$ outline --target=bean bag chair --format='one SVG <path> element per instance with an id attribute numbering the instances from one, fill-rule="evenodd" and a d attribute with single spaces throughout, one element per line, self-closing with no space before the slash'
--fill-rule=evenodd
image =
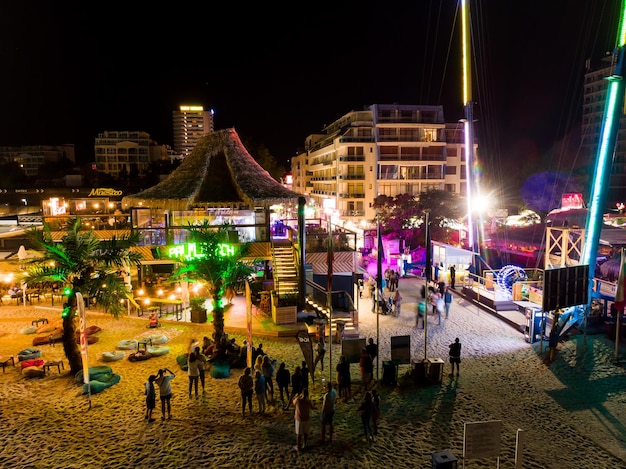
<path id="1" fill-rule="evenodd" d="M 163 346 L 151 346 L 147 348 L 147 351 L 153 356 L 161 356 L 166 354 L 169 353 L 169 347 Z"/>
<path id="2" fill-rule="evenodd" d="M 138 342 L 134 339 L 129 339 L 127 340 L 123 340 L 118 343 L 117 348 L 123 350 L 130 350 L 137 349 Z"/>
<path id="3" fill-rule="evenodd" d="M 188 360 L 187 355 L 183 354 L 178 356 L 177 356 L 176 360 L 180 368 L 184 371 L 188 371 Z"/>
<path id="4" fill-rule="evenodd" d="M 87 344 L 90 345 L 99 341 L 99 338 L 97 337 L 88 335 L 87 338 Z M 80 344 L 80 339 L 78 336 L 76 339 L 76 343 L 79 344 Z"/>
<path id="5" fill-rule="evenodd" d="M 37 349 L 31 348 L 28 348 L 24 349 L 18 353 L 18 360 L 21 361 L 38 358 L 41 356 L 41 351 Z"/>
<path id="6" fill-rule="evenodd" d="M 27 378 L 42 377 L 44 376 L 43 366 L 33 366 L 25 368 L 22 371 L 22 375 Z"/>
<path id="7" fill-rule="evenodd" d="M 103 375 L 112 374 L 112 367 L 105 365 L 98 365 L 100 366 L 89 367 L 88 372 L 89 370 L 89 380 L 95 380 L 99 379 L 99 377 Z M 76 373 L 75 378 L 77 383 L 81 384 L 84 382 L 83 377 L 83 370 L 81 370 Z"/>
<path id="8" fill-rule="evenodd" d="M 57 329 L 54 331 L 48 336 L 51 343 L 55 343 L 60 342 L 62 341 L 63 331 L 62 329 Z"/>
<path id="9" fill-rule="evenodd" d="M 157 345 L 167 343 L 168 339 L 166 335 L 160 334 L 161 335 L 155 334 L 150 336 L 147 338 L 151 339 L 153 345 Z"/>
<path id="10" fill-rule="evenodd" d="M 46 345 L 51 343 L 50 338 L 50 336 L 39 336 L 34 338 L 32 344 L 33 346 L 37 346 Z"/>
<path id="11" fill-rule="evenodd" d="M 20 330 L 20 334 L 26 334 L 24 335 L 32 334 L 36 333 L 37 329 L 37 327 L 35 326 L 28 326 L 21 329 Z"/>
<path id="12" fill-rule="evenodd" d="M 113 385 L 118 383 L 122 377 L 118 374 L 110 373 L 108 374 L 104 374 L 99 376 L 98 380 L 89 380 L 89 387 L 86 383 L 82 385 L 82 390 L 83 394 L 90 392 L 92 394 L 96 394 Z"/>
<path id="13" fill-rule="evenodd" d="M 44 360 L 40 359 L 29 359 L 20 362 L 21 369 L 24 370 L 25 368 L 32 367 L 43 367 L 44 363 Z"/>
<path id="14" fill-rule="evenodd" d="M 135 352 L 130 354 L 128 359 L 132 362 L 139 361 L 144 361 L 149 359 L 153 356 L 146 350 L 139 350 Z"/>
<path id="15" fill-rule="evenodd" d="M 103 352 L 102 355 L 101 359 L 106 362 L 116 361 L 124 358 L 125 356 L 125 352 L 123 351 L 110 351 L 106 352 Z"/>
<path id="16" fill-rule="evenodd" d="M 220 360 L 216 360 L 212 365 L 210 369 L 210 374 L 212 378 L 217 379 L 221 379 L 230 377 L 230 366 L 227 361 Z"/>

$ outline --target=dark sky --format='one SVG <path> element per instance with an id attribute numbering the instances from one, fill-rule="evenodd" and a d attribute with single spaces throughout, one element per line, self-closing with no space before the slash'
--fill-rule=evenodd
<path id="1" fill-rule="evenodd" d="M 0 145 L 76 143 L 78 159 L 84 163 L 93 159 L 93 138 L 104 130 L 144 130 L 161 144 L 172 144 L 171 113 L 181 102 L 196 103 L 216 111 L 216 128 L 235 127 L 241 136 L 265 145 L 278 160 L 285 163 L 301 148 L 306 137 L 349 111 L 376 103 L 443 104 L 447 122 L 463 118 L 460 71 L 459 34 L 454 32 L 456 0 L 294 2 L 290 4 L 259 2 L 171 2 L 134 5 L 138 2 L 75 3 L 25 0 L 0 4 Z M 506 173 L 510 164 L 529 152 L 542 159 L 579 123 L 585 58 L 599 59 L 615 43 L 618 2 L 611 0 L 530 0 L 522 2 L 471 0 L 474 29 L 474 95 L 477 129 L 487 172 Z"/>

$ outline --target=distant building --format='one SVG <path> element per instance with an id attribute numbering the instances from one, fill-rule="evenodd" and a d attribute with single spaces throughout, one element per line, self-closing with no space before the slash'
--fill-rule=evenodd
<path id="1" fill-rule="evenodd" d="M 588 64 L 588 68 L 585 74 L 584 83 L 582 126 L 581 153 L 584 157 L 583 161 L 589 162 L 589 172 L 593 171 L 598 150 L 603 120 L 606 97 L 609 82 L 607 78 L 611 76 L 613 72 L 612 55 L 604 58 L 600 66 L 594 69 Z M 626 201 L 626 132 L 626 116 L 622 114 L 620 121 L 620 131 L 618 135 L 607 191 L 607 205 L 613 206 L 618 203 Z"/>
<path id="2" fill-rule="evenodd" d="M 125 170 L 127 174 L 131 174 L 136 170 L 138 175 L 146 171 L 151 162 L 169 159 L 168 148 L 151 140 L 148 133 L 140 131 L 106 131 L 99 134 L 95 141 L 95 156 L 96 170 L 118 177 L 120 172 Z"/>
<path id="3" fill-rule="evenodd" d="M 39 167 L 45 163 L 54 163 L 59 162 L 65 159 L 75 162 L 75 149 L 74 144 L 66 144 L 62 145 L 39 145 L 17 146 L 4 146 L 0 147 L 0 162 L 5 163 L 16 162 L 21 166 L 27 176 L 35 176 L 39 175 Z"/>
<path id="4" fill-rule="evenodd" d="M 188 105 L 181 105 L 178 111 L 173 111 L 173 150 L 184 158 L 191 154 L 191 152 L 202 136 L 214 131 L 213 111 L 205 111 L 202 106 Z"/>
<path id="5" fill-rule="evenodd" d="M 353 223 L 375 219 L 375 211 L 372 207 L 373 199 L 379 195 L 418 194 L 430 189 L 447 191 L 464 195 L 466 190 L 463 123 L 445 123 L 442 106 L 376 104 L 359 111 L 352 111 L 324 128 L 323 133 L 310 135 L 305 142 L 305 151 L 292 159 L 293 190 L 306 195 L 319 207 L 331 208 L 338 217 Z"/>

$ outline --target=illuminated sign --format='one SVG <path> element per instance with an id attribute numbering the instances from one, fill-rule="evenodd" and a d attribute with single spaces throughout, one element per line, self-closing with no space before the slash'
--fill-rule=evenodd
<path id="1" fill-rule="evenodd" d="M 88 196 L 90 197 L 95 196 L 120 196 L 123 194 L 122 190 L 116 190 L 112 188 L 92 188 Z"/>
<path id="2" fill-rule="evenodd" d="M 205 254 L 199 252 L 195 243 L 188 243 L 171 247 L 168 250 L 168 257 L 172 258 L 197 259 L 205 257 Z M 236 253 L 235 248 L 232 244 L 220 243 L 217 248 L 217 254 L 221 257 L 233 257 Z"/>

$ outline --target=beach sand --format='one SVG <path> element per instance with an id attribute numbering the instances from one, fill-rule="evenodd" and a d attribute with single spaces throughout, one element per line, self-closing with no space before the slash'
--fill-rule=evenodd
<path id="1" fill-rule="evenodd" d="M 101 327 L 98 342 L 89 346 L 90 366 L 108 365 L 121 376 L 121 382 L 91 397 L 91 404 L 69 372 L 61 344 L 41 346 L 43 360 L 64 360 L 66 368 L 60 375 L 54 367 L 44 378 L 24 378 L 17 366 L 0 373 L 0 468 L 196 468 L 223 467 L 290 468 L 331 467 L 354 468 L 430 468 L 432 453 L 449 450 L 462 468 L 464 424 L 474 422 L 501 421 L 499 460 L 500 468 L 515 468 L 517 429 L 523 430 L 522 466 L 526 468 L 626 468 L 626 419 L 623 411 L 626 398 L 626 373 L 612 361 L 615 344 L 601 335 L 575 334 L 560 345 L 556 361 L 547 366 L 537 344 L 529 345 L 518 331 L 464 301 L 456 299 L 449 319 L 428 326 L 427 355 L 446 359 L 442 383 L 418 386 L 404 376 L 412 366 L 399 365 L 399 386 L 376 385 L 382 397 L 382 415 L 376 440 L 370 446 L 364 441 L 357 407 L 363 395 L 357 364 L 352 364 L 354 402 L 339 402 L 335 417 L 335 442 L 324 445 L 315 443 L 320 435 L 319 413 L 322 395 L 320 370 L 310 392 L 317 408 L 313 416 L 311 446 L 302 452 L 295 452 L 293 408 L 285 412 L 280 405 L 270 406 L 267 415 L 241 416 L 240 393 L 236 383 L 242 370 L 233 369 L 230 379 L 212 379 L 207 375 L 206 394 L 197 400 L 188 398 L 188 377 L 176 364 L 176 356 L 187 351 L 190 339 L 211 335 L 212 325 L 164 321 L 161 329 L 147 329 L 147 319 L 130 317 L 118 319 L 89 309 L 86 322 Z M 32 344 L 33 335 L 20 334 L 20 330 L 42 316 L 57 322 L 58 312 L 27 307 L 0 305 L 0 356 L 13 355 Z M 423 330 L 414 328 L 415 303 L 404 301 L 402 317 L 380 316 L 378 376 L 383 377 L 383 360 L 390 359 L 390 336 L 411 335 L 412 357 L 424 357 Z M 159 400 L 153 424 L 144 420 L 144 381 L 163 366 L 175 371 L 172 420 L 161 421 Z M 101 361 L 102 352 L 115 350 L 121 339 L 137 339 L 157 333 L 168 336 L 169 354 L 141 362 L 119 361 L 106 363 Z M 254 339 L 279 363 L 284 360 L 291 372 L 303 359 L 294 337 Z M 463 345 L 460 378 L 448 378 L 447 345 L 459 336 Z M 376 337 L 375 315 L 361 312 L 360 337 Z M 496 468 L 497 457 L 464 460 L 467 468 Z M 340 345 L 333 345 L 333 365 L 340 354 Z M 329 379 L 327 352 L 324 378 Z M 234 335 L 240 344 L 245 337 Z"/>

